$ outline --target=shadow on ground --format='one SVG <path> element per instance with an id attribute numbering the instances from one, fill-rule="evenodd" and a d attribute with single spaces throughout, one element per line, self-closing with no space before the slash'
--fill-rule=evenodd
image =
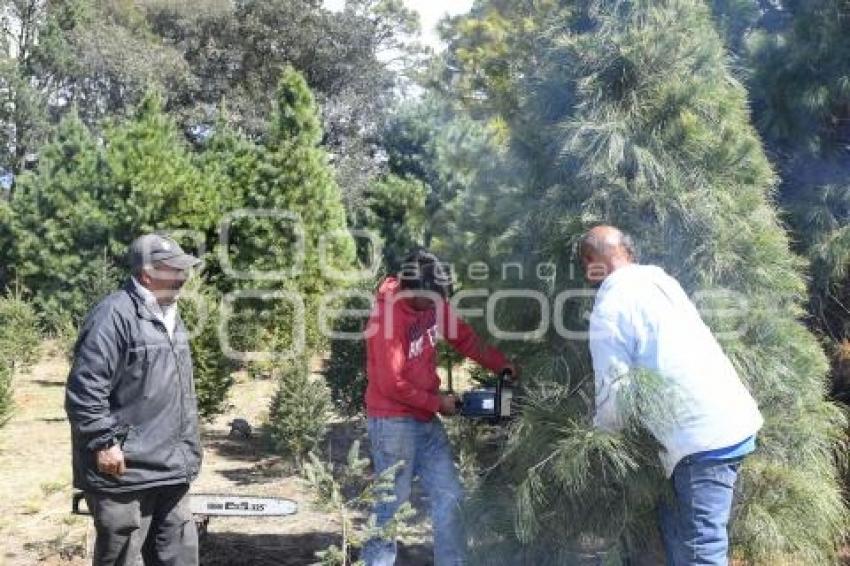
<path id="1" fill-rule="evenodd" d="M 326 533 L 305 533 L 293 535 L 271 535 L 225 532 L 207 534 L 201 541 L 200 557 L 202 566 L 304 566 L 317 563 L 316 552 L 326 548 L 335 542 L 335 537 Z M 401 566 L 432 566 L 431 549 L 425 545 L 400 545 L 397 563 Z"/>
<path id="2" fill-rule="evenodd" d="M 30 380 L 30 383 L 43 387 L 64 388 L 65 386 L 65 380 L 53 380 L 39 379 Z"/>
<path id="3" fill-rule="evenodd" d="M 217 431 L 206 431 L 202 433 L 202 440 L 206 454 L 214 453 L 218 458 L 232 462 L 237 463 L 238 467 L 232 467 L 215 471 L 236 486 L 260 485 L 269 483 L 294 474 L 294 467 L 285 459 L 275 454 L 264 431 L 259 430 L 250 437 L 233 436 L 225 432 Z"/>
<path id="4" fill-rule="evenodd" d="M 370 449 L 366 429 L 366 425 L 364 419 L 351 419 L 332 423 L 329 427 L 322 449 L 324 458 L 338 464 L 345 462 L 352 445 L 355 441 L 360 440 L 360 457 L 364 458 L 369 456 Z"/>
<path id="5" fill-rule="evenodd" d="M 315 553 L 331 544 L 333 537 L 326 533 L 304 533 L 293 535 L 283 535 L 249 534 L 226 532 L 207 534 L 201 542 L 200 556 L 202 566 L 257 566 L 274 565 L 291 566 L 312 564 L 316 562 Z"/>
<path id="6" fill-rule="evenodd" d="M 338 542 L 339 536 L 331 522 L 322 522 L 316 525 L 298 524 L 299 518 L 304 517 L 308 522 L 315 519 L 315 510 L 311 508 L 308 500 L 299 500 L 299 514 L 293 517 L 292 531 L 274 532 L 275 527 L 264 528 L 263 524 L 246 523 L 244 529 L 234 524 L 221 524 L 216 520 L 202 539 L 201 548 L 201 562 L 204 566 L 243 565 L 277 565 L 288 566 L 317 564 L 316 552 Z M 221 428 L 206 430 L 201 434 L 205 450 L 213 459 L 229 462 L 213 472 L 239 492 L 251 486 L 259 493 L 275 494 L 281 486 L 298 482 L 296 468 L 289 459 L 275 453 L 267 430 L 255 428 L 253 435 L 247 438 L 229 433 Z M 345 463 L 350 449 L 356 441 L 360 441 L 360 458 L 369 457 L 369 445 L 363 418 L 332 422 L 320 448 L 321 458 L 338 466 Z M 416 536 L 408 545 L 400 544 L 397 565 L 432 566 L 431 545 Z M 417 485 L 413 494 L 414 505 L 419 512 L 414 523 L 418 523 L 427 516 L 428 505 Z"/>
<path id="7" fill-rule="evenodd" d="M 289 460 L 275 453 L 268 432 L 265 428 L 258 428 L 250 438 L 231 435 L 222 431 L 208 430 L 201 435 L 206 452 L 215 452 L 218 457 L 234 462 L 245 462 L 245 466 L 223 470 L 217 472 L 238 486 L 265 483 L 278 480 L 282 477 L 298 474 L 296 468 Z M 321 448 L 321 458 L 326 461 L 331 461 L 335 464 L 344 464 L 351 447 L 356 440 L 360 440 L 360 457 L 369 457 L 369 448 L 365 425 L 361 420 L 348 420 L 331 424 Z"/>

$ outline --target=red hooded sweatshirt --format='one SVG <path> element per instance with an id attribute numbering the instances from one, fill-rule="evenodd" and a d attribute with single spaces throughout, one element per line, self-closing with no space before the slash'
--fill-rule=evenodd
<path id="1" fill-rule="evenodd" d="M 455 350 L 494 372 L 499 372 L 511 364 L 497 348 L 486 345 L 465 322 L 456 316 L 446 301 L 433 310 L 416 311 L 403 299 L 396 296 L 401 292 L 399 280 L 389 276 L 380 284 L 376 302 L 366 328 L 367 362 L 367 379 L 366 404 L 368 417 L 391 417 L 410 416 L 422 421 L 430 421 L 440 408 L 440 379 L 437 373 L 436 343 L 438 338 L 445 338 Z M 441 309 L 441 316 L 437 316 L 437 309 Z"/>

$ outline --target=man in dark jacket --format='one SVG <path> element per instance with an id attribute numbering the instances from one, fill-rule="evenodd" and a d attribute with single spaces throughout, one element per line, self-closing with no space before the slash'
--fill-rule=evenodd
<path id="1" fill-rule="evenodd" d="M 92 310 L 83 325 L 75 348 L 74 361 L 67 383 L 65 405 L 72 432 L 74 486 L 83 490 L 96 527 L 94 565 L 137 565 L 141 556 L 148 565 L 193 565 L 198 563 L 197 534 L 188 501 L 189 484 L 199 473 L 202 455 L 198 431 L 198 415 L 189 342 L 175 303 L 190 270 L 200 261 L 184 252 L 174 240 L 160 235 L 145 235 L 132 242 L 128 257 L 134 275 L 121 290 L 108 296 Z"/>

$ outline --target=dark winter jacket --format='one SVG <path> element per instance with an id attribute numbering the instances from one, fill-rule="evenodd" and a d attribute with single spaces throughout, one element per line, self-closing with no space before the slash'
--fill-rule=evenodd
<path id="1" fill-rule="evenodd" d="M 198 414 L 190 349 L 184 325 L 178 317 L 173 340 L 169 336 L 164 325 L 149 309 L 130 280 L 123 289 L 108 296 L 93 309 L 84 323 L 75 348 L 74 362 L 67 382 L 65 407 L 71 425 L 73 457 L 74 486 L 85 491 L 123 492 L 191 482 L 199 472 L 202 456 L 198 428 Z M 113 441 L 123 446 L 127 470 L 120 478 L 100 473 L 96 468 L 95 452 Z"/>

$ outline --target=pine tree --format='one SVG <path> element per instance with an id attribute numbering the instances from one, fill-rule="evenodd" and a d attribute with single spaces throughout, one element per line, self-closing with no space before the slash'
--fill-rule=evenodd
<path id="1" fill-rule="evenodd" d="M 216 179 L 202 174 L 172 121 L 163 114 L 159 95 L 152 93 L 145 98 L 133 118 L 107 128 L 101 144 L 74 114 L 60 123 L 53 141 L 41 150 L 38 170 L 21 176 L 9 205 L 10 213 L 6 218 L 10 240 L 6 258 L 14 276 L 34 293 L 36 304 L 52 328 L 58 326 L 65 317 L 78 322 L 98 296 L 92 296 L 92 283 L 114 266 L 123 265 L 127 246 L 137 235 L 147 231 L 184 229 L 195 231 L 205 238 L 214 232 L 221 215 L 221 202 Z"/>
<path id="2" fill-rule="evenodd" d="M 233 220 L 227 252 L 232 267 L 239 271 L 257 273 L 281 272 L 282 276 L 274 280 L 263 279 L 240 282 L 239 287 L 267 290 L 283 290 L 296 293 L 304 300 L 306 348 L 312 352 L 325 342 L 318 329 L 317 308 L 321 297 L 340 283 L 338 274 L 350 272 L 355 266 L 354 244 L 347 230 L 346 218 L 339 191 L 325 151 L 321 146 L 322 130 L 315 101 L 302 76 L 289 67 L 281 78 L 277 99 L 277 107 L 263 144 L 255 144 L 229 132 L 216 145 L 230 189 L 235 196 L 234 203 L 249 211 L 264 211 Z M 292 319 L 293 311 L 285 306 L 278 311 L 268 311 L 271 327 Z M 303 253 L 299 260 L 299 244 Z M 294 337 L 290 335 L 287 340 L 291 343 Z"/>
<path id="3" fill-rule="evenodd" d="M 143 232 L 187 230 L 206 242 L 215 233 L 224 205 L 230 197 L 218 171 L 200 166 L 171 120 L 163 113 L 161 96 L 152 92 L 143 101 L 132 118 L 106 126 L 101 144 L 74 114 L 60 124 L 54 140 L 42 150 L 38 169 L 21 177 L 8 208 L 10 213 L 0 218 L 5 224 L 0 232 L 9 236 L 6 258 L 13 274 L 34 294 L 36 306 L 45 325 L 68 345 L 75 339 L 78 324 L 95 302 L 116 289 L 127 270 L 122 270 L 128 243 Z M 199 402 L 202 413 L 206 418 L 221 410 L 232 379 L 218 339 L 217 318 L 208 323 L 191 342 L 197 365 Z M 218 312 L 217 305 L 203 292 L 197 296 L 214 317 Z M 190 319 L 196 314 L 191 303 L 187 303 L 187 314 Z"/>
<path id="4" fill-rule="evenodd" d="M 109 173 L 103 154 L 90 132 L 73 113 L 59 125 L 52 142 L 41 150 L 38 170 L 22 175 L 18 180 L 16 190 L 9 205 L 10 214 L 6 219 L 9 239 L 3 245 L 8 268 L 22 285 L 33 292 L 40 312 L 50 321 L 60 320 L 62 316 L 82 317 L 89 303 L 86 281 L 92 276 L 91 263 L 105 253 L 112 258 L 124 252 L 116 242 L 118 217 L 110 214 L 111 208 L 104 203 L 104 195 L 109 193 Z"/>
<path id="5" fill-rule="evenodd" d="M 189 334 L 193 365 L 193 373 L 199 413 L 202 418 L 208 419 L 224 412 L 226 408 L 227 395 L 234 383 L 233 364 L 227 357 L 221 347 L 219 335 L 219 326 L 221 313 L 219 296 L 215 289 L 207 285 L 198 277 L 193 277 L 181 291 L 180 302 L 180 313 Z"/>
<path id="6" fill-rule="evenodd" d="M 270 423 L 274 438 L 282 452 L 294 456 L 299 463 L 321 438 L 328 419 L 328 393 L 324 385 L 311 380 L 307 367 L 313 355 L 328 343 L 319 321 L 320 304 L 330 292 L 345 288 L 352 283 L 345 278 L 356 267 L 354 243 L 348 231 L 341 195 L 325 150 L 321 145 L 323 134 L 317 105 L 302 75 L 288 66 L 280 79 L 274 112 L 264 138 L 256 143 L 229 129 L 220 127 L 208 144 L 203 166 L 225 176 L 226 191 L 232 195 L 230 206 L 244 210 L 232 220 L 228 242 L 220 243 L 232 269 L 254 277 L 229 281 L 226 273 L 218 281 L 219 286 L 228 291 L 286 292 L 303 306 L 303 312 L 289 301 L 240 300 L 229 323 L 230 338 L 237 350 L 275 353 L 294 352 L 290 358 L 263 362 L 261 371 L 269 370 L 278 377 L 278 389 L 270 409 Z M 303 344 L 299 344 L 300 326 L 303 331 Z M 273 279 L 262 275 L 277 272 Z"/>
<path id="7" fill-rule="evenodd" d="M 343 305 L 344 310 L 359 311 L 360 316 L 340 316 L 334 321 L 333 328 L 335 335 L 330 341 L 328 357 L 324 369 L 324 373 L 334 407 L 341 415 L 352 416 L 362 414 L 365 409 L 365 393 L 367 385 L 366 364 L 366 347 L 362 334 L 365 328 L 369 311 L 371 306 L 366 298 L 374 293 L 376 285 L 375 281 L 367 281 L 351 290 L 359 292 L 359 297 L 353 294 Z"/>
<path id="8" fill-rule="evenodd" d="M 466 191 L 480 171 L 483 163 L 491 157 L 493 133 L 463 112 L 458 112 L 452 103 L 443 97 L 432 93 L 419 100 L 400 105 L 387 122 L 382 133 L 382 144 L 387 154 L 389 172 L 370 193 L 372 197 L 369 205 L 374 215 L 388 222 L 401 222 L 405 225 L 396 243 L 393 238 L 385 239 L 385 253 L 389 271 L 397 270 L 399 257 L 391 251 L 398 250 L 403 254 L 410 248 L 406 231 L 419 232 L 418 244 L 430 247 L 436 244 L 454 218 L 452 204 L 458 195 Z M 407 199 L 398 194 L 405 190 L 398 179 L 421 185 L 421 189 L 413 187 L 406 189 L 412 193 Z M 421 207 L 416 203 L 422 188 L 424 201 Z M 406 209 L 410 217 L 402 220 L 398 215 Z M 391 235 L 382 225 L 382 234 Z M 394 195 L 387 195 L 388 189 L 394 189 Z M 385 193 L 389 198 L 376 198 Z"/>
<path id="9" fill-rule="evenodd" d="M 830 306 L 829 286 L 843 277 L 848 258 L 846 201 L 848 197 L 847 182 L 850 103 L 850 59 L 846 39 L 850 26 L 846 3 L 841 0 L 818 0 L 807 2 L 764 3 L 753 0 L 714 0 L 711 6 L 729 47 L 735 52 L 750 91 L 756 124 L 780 173 L 779 199 L 788 212 L 798 250 L 813 261 L 813 314 L 819 319 Z M 829 320 L 825 320 L 826 331 L 830 330 Z"/>
<path id="10" fill-rule="evenodd" d="M 306 363 L 298 362 L 279 365 L 277 375 L 278 387 L 270 405 L 269 419 L 272 441 L 279 452 L 294 459 L 296 466 L 301 467 L 308 454 L 317 448 L 326 431 L 331 407 L 328 389 L 321 381 L 312 378 Z"/>
<path id="11" fill-rule="evenodd" d="M 390 174 L 375 183 L 367 192 L 366 227 L 381 239 L 383 254 L 383 265 L 389 274 L 398 271 L 404 258 L 411 249 L 424 243 L 426 226 L 430 226 L 426 210 L 426 203 L 428 192 L 424 183 L 414 177 L 404 178 Z"/>
<path id="12" fill-rule="evenodd" d="M 11 364 L 4 360 L 0 360 L 0 427 L 6 424 L 11 417 L 14 409 L 13 390 L 13 376 Z"/>
<path id="13" fill-rule="evenodd" d="M 154 90 L 146 95 L 137 108 L 132 119 L 122 121 L 107 129 L 104 154 L 110 177 L 109 192 L 99 198 L 119 217 L 119 228 L 132 236 L 155 230 L 195 230 L 208 239 L 212 237 L 221 217 L 225 196 L 218 185 L 219 180 L 203 173 L 196 163 L 188 145 L 172 119 L 164 113 L 162 96 Z"/>
<path id="14" fill-rule="evenodd" d="M 248 199 L 249 203 L 260 208 L 273 208 L 294 212 L 300 217 L 305 229 L 307 251 L 302 272 L 297 279 L 298 286 L 305 291 L 308 305 L 314 297 L 334 287 L 334 278 L 321 268 L 342 272 L 354 268 L 354 244 L 347 232 L 346 214 L 341 201 L 341 195 L 325 150 L 320 145 L 323 136 L 318 108 L 303 76 L 288 66 L 281 79 L 277 96 L 277 105 L 266 141 L 267 159 L 270 166 L 281 174 L 276 177 L 261 177 L 259 185 Z M 323 237 L 328 245 L 324 255 L 318 254 Z"/>
<path id="15" fill-rule="evenodd" d="M 245 208 L 246 195 L 257 182 L 263 153 L 258 145 L 228 126 L 222 115 L 218 121 L 211 136 L 203 146 L 198 158 L 198 164 L 205 175 L 219 180 L 219 192 L 222 196 L 222 211 L 227 213 Z M 240 303 L 239 307 L 232 312 L 227 324 L 228 338 L 233 349 L 240 352 L 256 351 L 266 326 L 270 326 L 270 321 L 258 318 L 263 305 L 247 305 Z M 217 241 L 205 263 L 205 278 L 220 294 L 229 293 L 240 288 L 245 283 L 228 275 L 221 263 L 221 257 L 229 255 L 231 265 L 237 269 L 250 268 L 250 262 L 239 260 L 244 255 L 237 240 L 234 245 L 232 237 L 228 249 L 223 249 L 224 242 Z M 223 107 L 221 114 L 227 113 Z M 239 224 L 234 223 L 238 230 Z"/>
<path id="16" fill-rule="evenodd" d="M 777 193 L 779 202 L 786 211 L 795 249 L 811 261 L 810 324 L 821 335 L 833 359 L 833 395 L 846 400 L 850 394 L 850 383 L 841 368 L 842 344 L 850 335 L 850 323 L 845 306 L 848 296 L 847 266 L 850 261 L 850 220 L 847 204 L 850 199 L 850 185 L 847 180 L 850 169 L 850 53 L 846 39 L 850 29 L 850 14 L 844 0 L 817 0 L 806 2 L 785 2 L 772 6 L 750 0 L 714 1 L 715 15 L 728 31 L 726 41 L 738 55 L 743 77 L 750 89 L 755 122 L 781 177 Z"/>
<path id="17" fill-rule="evenodd" d="M 333 462 L 323 463 L 314 452 L 309 455 L 309 461 L 305 463 L 303 471 L 304 479 L 313 492 L 316 505 L 326 512 L 333 514 L 339 524 L 340 544 L 333 544 L 324 550 L 315 552 L 321 566 L 361 566 L 365 564 L 362 560 L 354 561 L 351 556 L 372 538 L 397 539 L 411 534 L 407 523 L 414 518 L 415 512 L 409 501 L 402 504 L 389 522 L 381 527 L 377 527 L 375 515 L 371 515 L 367 521 L 359 520 L 359 516 L 372 511 L 376 502 L 388 497 L 394 497 L 394 478 L 402 463 L 398 463 L 376 476 L 370 473 L 370 458 L 360 458 L 360 441 L 355 439 L 350 448 L 344 465 L 335 466 Z"/>
<path id="18" fill-rule="evenodd" d="M 690 292 L 725 290 L 747 299 L 745 312 L 723 317 L 718 309 L 729 305 L 716 297 L 701 304 L 704 317 L 758 401 L 766 418 L 757 453 L 746 460 L 740 479 L 741 501 L 733 531 L 735 555 L 751 563 L 832 564 L 848 518 L 837 477 L 836 459 L 842 459 L 844 416 L 838 408 L 824 400 L 826 361 L 817 342 L 798 321 L 806 288 L 771 199 L 776 180 L 748 117 L 745 92 L 729 73 L 724 49 L 705 4 L 692 0 L 666 0 L 662 2 L 571 1 L 531 45 L 548 47 L 534 52 L 531 65 L 518 58 L 511 79 L 518 111 L 487 117 L 506 121 L 511 133 L 511 158 L 516 170 L 495 191 L 484 185 L 465 198 L 483 201 L 464 222 L 477 237 L 471 250 L 502 249 L 495 260 L 520 261 L 530 273 L 542 261 L 557 265 L 557 277 L 532 284 L 553 299 L 558 292 L 582 285 L 571 245 L 588 226 L 598 222 L 612 223 L 636 235 L 645 261 L 663 266 Z M 585 342 L 567 340 L 551 330 L 542 342 L 521 345 L 528 381 L 522 413 L 507 442 L 501 465 L 489 473 L 474 501 L 474 557 L 485 564 L 563 564 L 578 561 L 577 552 L 605 550 L 614 557 L 620 539 L 639 549 L 652 539 L 653 504 L 665 488 L 652 443 L 637 430 L 620 437 L 591 429 L 593 386 Z M 505 307 L 500 317 L 520 329 L 535 328 L 541 316 L 524 306 Z M 565 325 L 579 329 L 589 303 L 566 308 Z M 498 2 L 478 4 L 477 16 L 492 18 Z M 495 217 L 505 223 L 500 231 L 482 230 Z M 513 200 L 480 197 L 514 193 Z M 506 97 L 505 89 L 493 89 L 496 101 Z M 528 288 L 528 280 L 501 283 Z M 490 90 L 476 100 L 486 106 Z"/>
<path id="19" fill-rule="evenodd" d="M 783 26 L 773 30 L 762 25 L 754 28 L 747 41 L 744 61 L 750 68 L 752 75 L 749 82 L 756 111 L 757 122 L 766 140 L 772 145 L 825 157 L 844 151 L 848 133 L 846 121 L 850 113 L 847 106 L 850 96 L 850 48 L 846 41 L 850 26 L 850 15 L 844 0 L 811 0 L 804 2 L 789 2 L 785 7 L 788 15 Z"/>
<path id="20" fill-rule="evenodd" d="M 30 368 L 38 359 L 41 338 L 37 316 L 32 304 L 25 300 L 19 291 L 9 293 L 4 297 L 0 298 L 0 359 L 7 361 L 13 370 L 20 370 Z"/>
<path id="21" fill-rule="evenodd" d="M 32 305 L 23 299 L 18 291 L 0 299 L 0 427 L 7 423 L 14 409 L 13 391 L 15 377 L 21 370 L 26 370 L 37 361 L 41 338 L 38 326 L 38 320 Z"/>
<path id="22" fill-rule="evenodd" d="M 277 97 L 277 107 L 266 142 L 266 159 L 271 175 L 261 175 L 258 185 L 248 200 L 258 208 L 283 210 L 297 214 L 304 227 L 305 252 L 302 272 L 285 284 L 291 289 L 296 288 L 305 301 L 307 351 L 289 367 L 282 368 L 277 392 L 269 415 L 278 447 L 294 456 L 298 465 L 323 437 L 329 416 L 330 397 L 324 384 L 311 379 L 306 366 L 312 352 L 328 341 L 319 331 L 318 302 L 333 289 L 346 287 L 345 281 L 335 281 L 328 270 L 339 272 L 350 270 L 355 266 L 354 244 L 347 231 L 345 210 L 325 150 L 319 146 L 322 136 L 317 107 L 303 77 L 291 68 L 287 68 L 282 76 Z M 273 249 L 283 257 L 291 257 L 291 247 L 275 242 Z M 324 254 L 319 254 L 322 238 L 330 237 Z"/>

